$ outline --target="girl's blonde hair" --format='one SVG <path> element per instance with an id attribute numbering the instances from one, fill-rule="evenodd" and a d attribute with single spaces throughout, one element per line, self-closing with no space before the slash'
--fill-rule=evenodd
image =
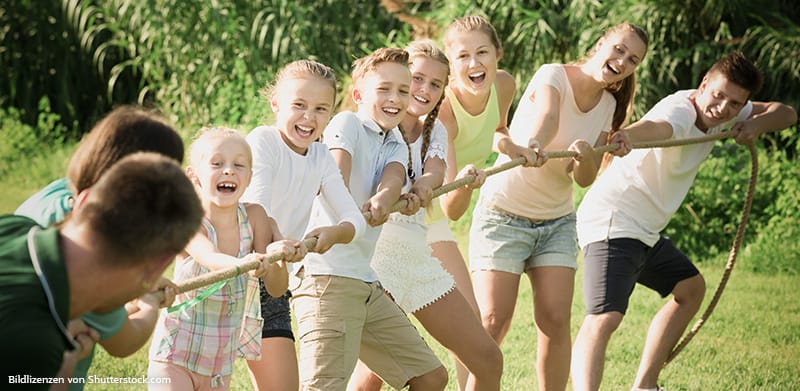
<path id="1" fill-rule="evenodd" d="M 313 60 L 296 60 L 285 65 L 277 72 L 274 82 L 268 85 L 260 91 L 261 95 L 268 99 L 272 99 L 283 81 L 300 78 L 319 78 L 328 82 L 335 93 L 337 89 L 337 81 L 334 71 L 328 66 Z"/>
<path id="2" fill-rule="evenodd" d="M 633 101 L 636 90 L 636 82 L 635 73 L 631 73 L 629 76 L 604 88 L 611 93 L 616 100 L 616 105 L 612 120 L 611 133 L 619 130 L 629 117 L 633 107 Z M 640 38 L 647 48 L 649 44 L 649 38 L 646 32 L 641 28 L 631 23 L 626 22 L 614 26 L 608 29 L 600 39 L 604 39 L 618 33 L 633 32 Z M 594 45 L 587 55 L 588 58 L 595 54 L 597 45 Z"/>
<path id="3" fill-rule="evenodd" d="M 449 74 L 449 62 L 444 52 L 436 46 L 432 40 L 427 39 L 411 41 L 405 49 L 409 56 L 409 66 L 415 58 L 422 57 L 430 58 L 443 64 Z M 425 119 L 421 135 L 422 139 L 421 157 L 424 167 L 424 161 L 430 142 L 431 135 L 434 124 L 438 116 L 439 110 L 444 97 L 444 92 L 432 110 L 428 114 Z M 447 83 L 448 78 L 445 76 L 443 90 Z M 409 173 L 411 173 L 410 154 L 409 152 Z M 401 132 L 407 144 L 408 144 L 405 133 Z"/>
<path id="4" fill-rule="evenodd" d="M 498 53 L 498 58 L 500 58 L 502 54 L 502 43 L 496 30 L 488 20 L 482 16 L 478 15 L 469 15 L 455 20 L 447 29 L 444 36 L 444 42 L 445 48 L 449 48 L 452 42 L 451 34 L 465 32 L 478 31 L 486 34 L 492 44 L 496 49 Z"/>
<path id="5" fill-rule="evenodd" d="M 241 133 L 234 129 L 225 127 L 206 127 L 200 129 L 195 136 L 189 148 L 189 164 L 194 166 L 200 164 L 205 152 L 206 143 L 211 139 L 216 138 L 233 137 L 239 139 L 246 147 L 249 161 L 252 166 L 252 153 L 250 148 L 244 137 Z"/>

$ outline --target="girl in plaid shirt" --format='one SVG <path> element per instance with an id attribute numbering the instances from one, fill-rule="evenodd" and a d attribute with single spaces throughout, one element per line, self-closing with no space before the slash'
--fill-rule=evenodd
<path id="1" fill-rule="evenodd" d="M 260 205 L 238 202 L 252 177 L 252 157 L 250 149 L 244 138 L 234 130 L 214 128 L 202 132 L 190 148 L 190 164 L 186 172 L 194 184 L 206 212 L 201 229 L 179 257 L 175 267 L 175 282 L 180 281 L 218 269 L 230 267 L 242 263 L 242 258 L 256 257 L 263 260 L 266 252 L 280 251 L 287 255 L 284 260 L 271 264 L 262 264 L 250 274 L 243 274 L 226 281 L 179 295 L 177 299 L 178 305 L 162 312 L 157 325 L 150 351 L 149 377 L 170 377 L 171 384 L 150 386 L 151 388 L 180 390 L 193 389 L 228 389 L 234 361 L 237 355 L 252 359 L 260 357 L 261 325 L 257 277 L 262 277 L 269 294 L 280 297 L 287 289 L 288 277 L 284 262 L 299 261 L 305 254 L 305 247 L 299 242 L 282 239 L 277 227 Z"/>

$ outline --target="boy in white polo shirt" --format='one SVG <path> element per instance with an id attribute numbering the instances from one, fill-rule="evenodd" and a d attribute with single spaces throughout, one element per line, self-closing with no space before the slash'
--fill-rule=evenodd
<path id="1" fill-rule="evenodd" d="M 577 390 L 598 390 L 601 381 L 606 348 L 612 334 L 622 321 L 631 294 L 637 282 L 658 292 L 662 297 L 673 296 L 655 316 L 649 328 L 633 390 L 657 390 L 658 376 L 669 354 L 699 308 L 705 293 L 705 281 L 691 261 L 660 233 L 684 199 L 702 162 L 712 150 L 713 142 L 676 147 L 633 150 L 626 157 L 615 159 L 585 196 L 578 210 L 578 241 L 584 252 L 584 295 L 587 314 L 575 340 L 572 365 L 573 386 Z M 629 148 L 631 143 L 663 139 L 683 139 L 718 133 L 729 128 L 740 131 L 735 139 L 739 144 L 751 142 L 763 133 L 786 128 L 798 120 L 793 107 L 776 102 L 755 102 L 747 99 L 761 87 L 762 76 L 754 64 L 738 50 L 717 61 L 704 77 L 698 89 L 679 91 L 663 99 L 640 120 L 614 135 Z"/>
<path id="2" fill-rule="evenodd" d="M 403 50 L 383 48 L 355 61 L 352 78 L 354 83 L 353 97 L 359 112 L 342 112 L 334 117 L 324 131 L 323 140 L 328 146 L 354 199 L 370 217 L 367 221 L 370 225 L 360 237 L 345 245 L 335 245 L 325 254 L 310 253 L 303 261 L 303 267 L 297 274 L 301 279 L 299 287 L 293 290 L 292 307 L 298 321 L 300 387 L 305 390 L 344 390 L 358 357 L 387 383 L 399 390 L 409 384 L 411 389 L 442 390 L 447 382 L 447 373 L 441 363 L 417 332 L 403 312 L 384 292 L 370 266 L 370 262 L 382 223 L 387 220 L 391 206 L 400 199 L 408 160 L 408 148 L 397 128 L 409 104 L 410 76 L 407 53 Z M 334 224 L 338 219 L 333 210 L 324 200 L 317 197 L 309 228 Z M 412 207 L 419 207 L 419 199 L 412 195 L 405 195 Z"/>

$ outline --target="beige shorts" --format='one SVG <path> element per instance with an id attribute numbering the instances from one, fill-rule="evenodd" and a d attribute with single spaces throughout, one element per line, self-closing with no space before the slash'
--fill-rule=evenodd
<path id="1" fill-rule="evenodd" d="M 440 361 L 418 333 L 402 310 L 387 296 L 378 282 L 368 283 L 357 279 L 335 276 L 322 275 L 318 276 L 304 276 L 299 287 L 293 291 L 291 302 L 297 321 L 297 337 L 299 344 L 299 370 L 301 387 L 305 390 L 344 390 L 359 358 L 375 373 L 391 386 L 401 390 L 410 379 L 423 375 L 442 366 Z"/>
<path id="2" fill-rule="evenodd" d="M 443 218 L 431 223 L 428 226 L 427 235 L 426 239 L 428 244 L 432 244 L 438 242 L 456 242 L 455 238 L 449 225 L 449 221 L 447 218 Z"/>

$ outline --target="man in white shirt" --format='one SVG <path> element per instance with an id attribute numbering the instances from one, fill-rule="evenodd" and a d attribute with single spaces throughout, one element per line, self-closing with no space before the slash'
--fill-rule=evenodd
<path id="1" fill-rule="evenodd" d="M 601 382 L 606 348 L 612 334 L 621 323 L 627 308 L 629 298 L 637 282 L 656 291 L 663 297 L 673 296 L 655 316 L 649 328 L 633 390 L 657 390 L 658 376 L 669 354 L 700 307 L 705 291 L 705 281 L 691 261 L 674 246 L 673 242 L 660 234 L 685 197 L 702 162 L 712 150 L 713 142 L 666 148 L 638 149 L 619 159 L 615 159 L 586 195 L 577 211 L 579 243 L 584 252 L 584 292 L 586 316 L 574 343 L 572 369 L 573 386 L 577 390 L 597 390 Z M 761 133 L 787 128 L 798 120 L 793 107 L 776 102 L 754 102 L 747 99 L 761 87 L 762 76 L 754 64 L 737 50 L 716 62 L 704 77 L 698 89 L 679 91 L 663 99 L 640 120 L 614 135 L 627 149 L 631 143 L 667 139 L 683 139 L 718 133 L 729 128 L 738 131 L 736 141 L 741 144 L 753 142 Z"/>

